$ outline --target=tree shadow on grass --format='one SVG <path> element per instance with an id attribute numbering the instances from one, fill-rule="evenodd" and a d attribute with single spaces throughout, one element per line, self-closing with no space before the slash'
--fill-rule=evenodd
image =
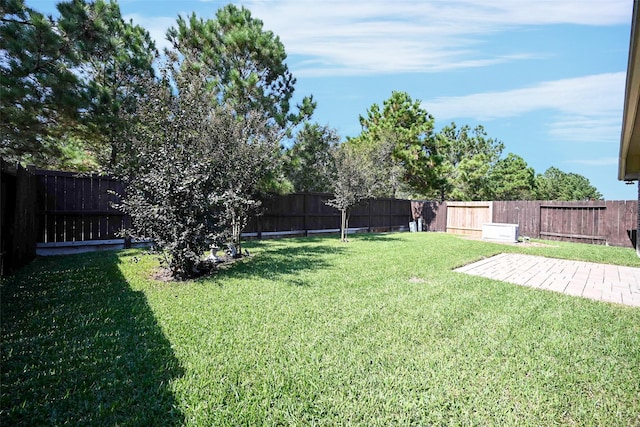
<path id="1" fill-rule="evenodd" d="M 349 234 L 348 239 L 365 241 L 370 242 L 370 241 L 389 242 L 398 242 L 403 240 L 398 236 L 398 233 L 391 232 L 387 233 L 363 233 Z"/>
<path id="2" fill-rule="evenodd" d="M 260 240 L 259 239 L 243 241 L 243 247 L 246 246 L 250 248 L 259 248 L 272 246 L 274 242 L 289 242 L 297 244 L 326 244 L 327 241 L 340 241 L 340 233 L 331 233 L 329 234 L 318 234 L 307 237 L 285 237 L 269 239 L 268 238 Z M 354 232 L 350 232 L 347 236 L 348 240 L 379 241 L 401 241 L 399 234 L 404 232 Z"/>
<path id="3" fill-rule="evenodd" d="M 252 278 L 250 279 L 260 278 L 274 280 L 283 280 L 294 285 L 307 285 L 296 277 L 304 271 L 315 271 L 329 268 L 333 265 L 331 258 L 335 256 L 343 256 L 347 249 L 336 245 L 323 244 L 313 237 L 307 240 L 299 239 L 273 241 L 269 244 L 252 244 L 252 248 L 259 247 L 263 249 L 258 255 L 217 273 L 217 277 Z"/>
<path id="4" fill-rule="evenodd" d="M 399 242 L 403 240 L 394 233 L 355 233 L 348 236 L 352 241 L 344 243 L 339 242 L 339 235 L 331 235 L 261 240 L 254 240 L 243 243 L 243 247 L 250 251 L 259 250 L 258 255 L 254 257 L 217 272 L 216 277 L 223 278 L 227 277 L 252 279 L 259 278 L 283 281 L 296 286 L 306 286 L 310 285 L 300 278 L 299 274 L 305 271 L 315 271 L 332 268 L 333 264 L 332 258 L 339 256 L 348 256 L 350 247 L 359 241 L 370 242 Z"/>
<path id="5" fill-rule="evenodd" d="M 184 373 L 169 344 L 157 323 L 143 293 L 132 290 L 118 268 L 119 256 L 113 252 L 97 253 L 39 259 L 3 283 L 1 289 L 1 344 L 0 425 L 179 425 L 185 422 L 170 389 L 170 382 Z"/>

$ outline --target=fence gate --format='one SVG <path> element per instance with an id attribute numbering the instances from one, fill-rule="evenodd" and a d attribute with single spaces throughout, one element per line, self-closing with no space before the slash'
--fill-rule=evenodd
<path id="1" fill-rule="evenodd" d="M 482 224 L 492 222 L 493 202 L 489 201 L 481 201 L 477 202 L 447 202 L 447 220 L 446 231 L 449 233 L 465 235 L 473 237 L 482 237 Z"/>

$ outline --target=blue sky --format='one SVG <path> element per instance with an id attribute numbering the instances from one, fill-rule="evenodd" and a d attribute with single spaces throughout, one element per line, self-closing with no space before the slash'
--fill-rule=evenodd
<path id="1" fill-rule="evenodd" d="M 489 136 L 504 141 L 506 151 L 520 155 L 540 174 L 551 166 L 586 176 L 608 200 L 636 199 L 637 188 L 616 180 L 633 0 L 442 0 L 420 1 L 255 0 L 234 2 L 245 6 L 281 39 L 287 52 L 289 68 L 297 79 L 296 94 L 299 98 L 312 93 L 318 104 L 313 120 L 337 129 L 343 137 L 360 134 L 359 118 L 374 103 L 381 104 L 395 90 L 406 91 L 433 115 L 438 129 L 454 121 L 459 125 L 483 124 Z M 229 1 L 120 0 L 123 16 L 148 29 L 160 48 L 165 46 L 164 34 L 180 14 L 186 16 L 194 12 L 201 18 L 213 18 L 217 9 Z M 27 4 L 39 11 L 51 13 L 56 2 L 47 0 L 27 0 Z"/>

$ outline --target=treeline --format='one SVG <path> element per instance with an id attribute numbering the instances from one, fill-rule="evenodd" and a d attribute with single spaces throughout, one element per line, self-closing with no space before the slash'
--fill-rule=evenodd
<path id="1" fill-rule="evenodd" d="M 0 154 L 7 159 L 49 168 L 78 171 L 111 171 L 127 153 L 127 142 L 121 139 L 137 108 L 137 98 L 144 95 L 145 79 L 156 78 L 153 65 L 167 57 L 159 54 L 146 29 L 123 20 L 117 2 L 76 0 L 58 3 L 59 17 L 48 17 L 29 7 L 21 0 L 0 0 L 1 104 L 2 108 Z M 443 200 L 495 200 L 538 199 L 571 200 L 598 199 L 602 197 L 583 175 L 563 172 L 554 167 L 537 176 L 523 158 L 512 153 L 503 156 L 504 143 L 488 137 L 483 127 L 458 126 L 453 122 L 434 135 L 434 118 L 406 93 L 394 92 L 381 108 L 374 103 L 360 120 L 363 129 L 360 135 L 341 144 L 341 137 L 330 127 L 307 121 L 281 153 L 281 169 L 270 185 L 278 191 L 334 191 L 336 180 L 335 150 L 345 144 L 361 156 L 376 187 L 371 192 L 375 195 L 393 197 L 415 196 Z M 218 63 L 207 78 L 224 93 L 223 100 L 241 110 L 260 109 L 290 135 L 294 126 L 311 116 L 314 106 L 312 97 L 305 98 L 297 113 L 290 112 L 289 103 L 294 91 L 295 80 L 287 68 L 284 47 L 272 33 L 262 31 L 260 20 L 251 18 L 249 10 L 228 6 L 220 9 L 217 20 L 203 20 L 194 16 L 180 17 L 167 35 L 178 53 L 198 48 L 209 64 Z M 250 30 L 226 39 L 232 25 Z M 274 42 L 265 44 L 250 35 L 262 33 Z M 251 58 L 256 58 L 265 75 L 251 69 Z M 239 22 L 230 21 L 235 15 L 243 17 Z"/>
<path id="2" fill-rule="evenodd" d="M 504 154 L 504 143 L 488 136 L 483 127 L 458 126 L 454 122 L 434 133 L 434 119 L 421 105 L 420 101 L 413 101 L 407 93 L 395 92 L 381 106 L 374 104 L 360 120 L 362 130 L 360 135 L 341 144 L 339 136 L 331 128 L 308 123 L 298 134 L 292 147 L 286 151 L 287 175 L 296 191 L 335 191 L 336 164 L 332 162 L 334 151 L 347 151 L 359 158 L 350 169 L 353 175 L 366 175 L 364 182 L 370 183 L 370 196 L 466 201 L 483 200 L 601 200 L 602 196 L 585 176 L 564 172 L 553 166 L 538 175 L 522 157 L 512 153 Z"/>
<path id="3" fill-rule="evenodd" d="M 213 19 L 180 16 L 166 35 L 171 47 L 159 54 L 147 30 L 123 19 L 116 1 L 71 0 L 58 3 L 58 17 L 45 16 L 20 0 L 0 0 L 0 155 L 6 159 L 55 169 L 111 173 L 127 182 L 127 193 L 119 207 L 132 217 L 131 237 L 153 239 L 175 278 L 191 277 L 203 268 L 200 256 L 209 246 L 231 242 L 234 255 L 240 252 L 240 233 L 253 209 L 258 207 L 262 192 L 327 191 L 336 195 L 329 203 L 343 213 L 343 229 L 347 229 L 349 208 L 368 196 L 415 197 L 452 200 L 546 198 L 570 200 L 601 197 L 585 178 L 552 168 L 537 177 L 522 158 L 512 154 L 502 157 L 503 143 L 488 137 L 483 128 L 451 125 L 435 133 L 433 117 L 406 93 L 394 92 L 381 108 L 374 103 L 360 119 L 362 134 L 343 141 L 334 129 L 310 121 L 316 105 L 311 95 L 291 106 L 296 81 L 287 66 L 285 49 L 277 35 L 263 29 L 263 22 L 253 17 L 248 9 L 230 4 L 219 9 Z"/>

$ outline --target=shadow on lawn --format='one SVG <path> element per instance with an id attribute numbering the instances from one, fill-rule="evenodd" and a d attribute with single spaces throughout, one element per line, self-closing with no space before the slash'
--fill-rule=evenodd
<path id="1" fill-rule="evenodd" d="M 392 233 L 363 233 L 349 234 L 347 239 L 355 241 L 357 240 L 368 241 L 391 242 L 397 242 L 402 240 L 398 235 L 399 232 Z"/>
<path id="2" fill-rule="evenodd" d="M 330 259 L 334 255 L 341 256 L 346 252 L 346 248 L 319 243 L 314 237 L 307 240 L 295 239 L 296 245 L 291 245 L 292 240 L 273 242 L 269 245 L 264 245 L 265 250 L 256 256 L 239 265 L 235 265 L 230 269 L 219 272 L 220 277 L 253 278 L 264 278 L 272 280 L 283 280 L 293 285 L 307 285 L 295 276 L 304 271 L 317 270 L 333 266 Z"/>
<path id="3" fill-rule="evenodd" d="M 399 242 L 403 241 L 394 233 L 355 233 L 348 236 L 351 241 L 344 243 L 339 241 L 339 235 L 331 235 L 263 240 L 254 240 L 243 243 L 243 247 L 253 251 L 257 249 L 261 252 L 255 257 L 218 272 L 217 277 L 253 278 L 263 278 L 271 280 L 279 280 L 297 286 L 309 286 L 305 281 L 298 277 L 298 273 L 306 271 L 330 268 L 333 264 L 331 258 L 335 256 L 346 256 L 351 248 L 356 248 L 359 241 L 370 242 Z"/>
<path id="4" fill-rule="evenodd" d="M 1 290 L 1 359 L 2 363 L 0 425 L 179 425 L 185 422 L 170 390 L 170 381 L 183 373 L 169 343 L 156 322 L 143 294 L 132 290 L 118 268 L 118 256 L 114 251 L 73 256 L 39 259 L 3 283 Z"/>

